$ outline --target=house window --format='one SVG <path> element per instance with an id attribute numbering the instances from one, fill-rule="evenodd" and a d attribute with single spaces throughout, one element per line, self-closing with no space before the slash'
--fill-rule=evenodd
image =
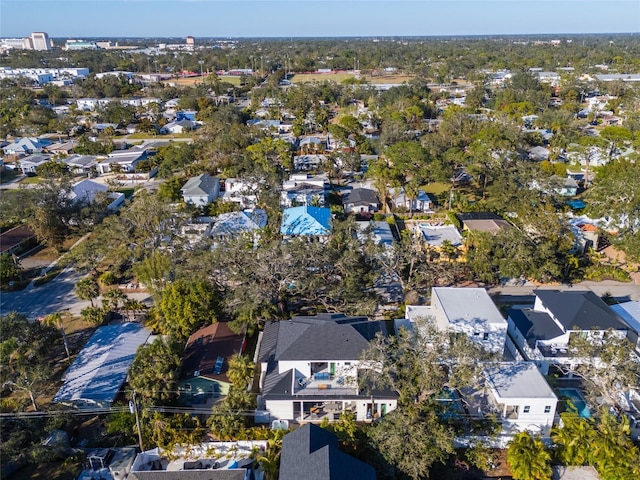
<path id="1" fill-rule="evenodd" d="M 479 336 L 480 334 L 480 332 L 474 332 L 473 335 L 475 336 Z"/>
<path id="2" fill-rule="evenodd" d="M 530 411 L 530 406 L 524 406 L 523 414 L 524 413 L 529 413 Z"/>
<path id="3" fill-rule="evenodd" d="M 545 406 L 544 413 L 550 413 L 551 409 L 551 406 Z"/>
<path id="4" fill-rule="evenodd" d="M 345 362 L 344 365 L 346 367 L 350 366 L 351 364 L 351 362 Z"/>
<path id="5" fill-rule="evenodd" d="M 489 333 L 486 333 L 486 331 L 483 335 L 483 340 L 488 340 L 489 338 Z"/>

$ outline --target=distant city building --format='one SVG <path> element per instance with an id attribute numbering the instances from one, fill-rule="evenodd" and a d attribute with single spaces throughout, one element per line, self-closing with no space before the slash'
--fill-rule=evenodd
<path id="1" fill-rule="evenodd" d="M 66 41 L 65 50 L 96 50 L 99 48 L 95 42 L 87 41 L 76 39 L 70 39 Z"/>
<path id="2" fill-rule="evenodd" d="M 31 41 L 31 49 L 40 51 L 44 50 L 51 50 L 51 42 L 47 33 L 43 32 L 33 32 L 30 37 Z"/>
<path id="3" fill-rule="evenodd" d="M 14 49 L 26 49 L 28 45 L 24 38 L 5 38 L 0 40 L 0 50 L 4 51 Z"/>
<path id="4" fill-rule="evenodd" d="M 187 36 L 186 39 L 186 46 L 187 50 L 193 50 L 195 47 L 195 40 L 193 36 Z"/>
<path id="5" fill-rule="evenodd" d="M 86 78 L 89 74 L 89 68 L 83 68 L 68 67 L 62 68 L 22 68 L 0 67 L 0 78 L 7 78 L 24 77 L 29 78 L 41 85 L 57 80 L 71 80 L 79 78 Z"/>

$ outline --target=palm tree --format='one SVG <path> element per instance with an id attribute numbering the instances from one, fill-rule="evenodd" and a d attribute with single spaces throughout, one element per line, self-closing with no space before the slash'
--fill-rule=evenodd
<path id="1" fill-rule="evenodd" d="M 145 305 L 141 301 L 134 299 L 128 298 L 123 302 L 123 307 L 127 314 L 129 321 L 135 320 L 135 313 L 141 311 L 145 310 Z"/>
<path id="2" fill-rule="evenodd" d="M 110 309 L 114 311 L 118 310 L 120 304 L 125 302 L 129 298 L 118 288 L 113 288 L 106 291 L 103 295 L 103 301 Z"/>
<path id="3" fill-rule="evenodd" d="M 282 438 L 287 432 L 284 430 L 271 430 L 269 433 L 269 437 L 267 440 L 267 447 L 265 453 L 257 458 L 257 460 L 260 464 L 265 475 L 265 480 L 277 480 L 279 472 L 279 462 L 282 445 Z"/>
<path id="4" fill-rule="evenodd" d="M 93 299 L 99 297 L 99 286 L 95 279 L 91 277 L 85 277 L 76 283 L 75 288 L 76 294 L 80 299 L 84 300 L 88 300 L 91 302 L 91 306 L 94 307 Z"/>
<path id="5" fill-rule="evenodd" d="M 60 312 L 56 312 L 46 316 L 42 320 L 42 324 L 48 326 L 52 326 L 55 328 L 59 329 L 62 335 L 65 351 L 68 359 L 70 359 L 70 352 L 68 342 L 64 328 L 63 323 L 63 316 Z"/>
<path id="6" fill-rule="evenodd" d="M 550 480 L 552 475 L 552 470 L 550 465 L 551 455 L 544 444 L 539 437 L 533 437 L 530 433 L 525 431 L 520 433 L 510 442 L 507 453 L 507 457 L 514 480 Z"/>

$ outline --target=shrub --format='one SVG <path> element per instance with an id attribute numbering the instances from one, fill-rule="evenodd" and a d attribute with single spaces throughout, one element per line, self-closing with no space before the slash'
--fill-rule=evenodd
<path id="1" fill-rule="evenodd" d="M 99 279 L 100 283 L 104 286 L 108 286 L 116 284 L 118 280 L 117 275 L 113 272 L 109 270 L 100 275 Z"/>
<path id="2" fill-rule="evenodd" d="M 623 282 L 630 282 L 631 278 L 627 272 L 621 268 L 613 265 L 596 264 L 588 267 L 585 271 L 585 279 L 587 280 L 596 281 L 611 280 Z"/>

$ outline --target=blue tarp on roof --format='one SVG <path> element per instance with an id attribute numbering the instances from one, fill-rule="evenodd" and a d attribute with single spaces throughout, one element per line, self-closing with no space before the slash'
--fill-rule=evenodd
<path id="1" fill-rule="evenodd" d="M 135 357 L 138 347 L 146 342 L 151 332 L 137 323 L 122 323 L 98 328 L 64 375 L 64 383 L 54 398 L 54 402 L 68 403 L 87 400 L 91 402 L 113 402 L 126 378 L 130 367 Z"/>
<path id="2" fill-rule="evenodd" d="M 284 209 L 281 230 L 281 235 L 328 235 L 331 230 L 331 212 L 329 208 L 306 206 Z"/>

